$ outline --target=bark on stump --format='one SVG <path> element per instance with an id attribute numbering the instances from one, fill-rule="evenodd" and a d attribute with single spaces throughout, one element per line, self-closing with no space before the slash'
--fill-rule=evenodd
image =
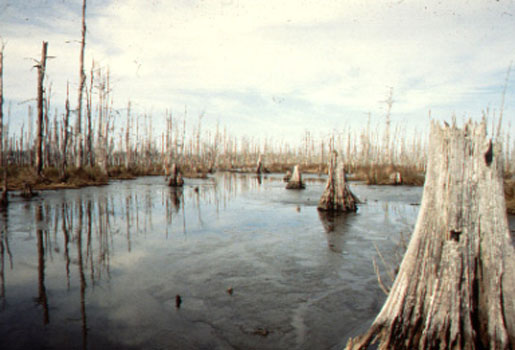
<path id="1" fill-rule="evenodd" d="M 262 155 L 259 155 L 259 156 L 256 167 L 256 174 L 260 175 L 261 174 L 264 172 L 264 168 L 262 159 Z"/>
<path id="2" fill-rule="evenodd" d="M 353 212 L 357 211 L 357 203 L 359 202 L 348 186 L 346 179 L 344 165 L 343 161 L 338 156 L 337 152 L 333 151 L 328 167 L 328 178 L 324 192 L 321 197 L 318 207 L 318 210 L 334 212 Z"/>
<path id="3" fill-rule="evenodd" d="M 184 183 L 181 172 L 180 171 L 178 166 L 174 163 L 171 170 L 170 177 L 168 181 L 168 186 L 173 187 L 182 187 Z"/>
<path id="4" fill-rule="evenodd" d="M 292 176 L 292 172 L 289 170 L 288 169 L 285 175 L 284 174 L 283 181 L 285 182 L 289 182 L 289 180 L 290 180 Z"/>
<path id="5" fill-rule="evenodd" d="M 301 174 L 298 168 L 297 164 L 294 168 L 293 173 L 286 186 L 286 189 L 304 189 L 305 187 L 304 183 L 302 181 Z"/>
<path id="6" fill-rule="evenodd" d="M 503 192 L 501 143 L 486 139 L 486 122 L 478 123 L 468 122 L 462 130 L 455 126 L 442 128 L 438 123 L 432 122 L 431 128 L 426 179 L 421 207 L 415 229 L 394 284 L 382 309 L 366 334 L 348 341 L 346 349 L 367 349 L 370 344 L 378 342 L 378 349 L 513 349 L 515 344 L 515 254 L 508 226 Z"/>

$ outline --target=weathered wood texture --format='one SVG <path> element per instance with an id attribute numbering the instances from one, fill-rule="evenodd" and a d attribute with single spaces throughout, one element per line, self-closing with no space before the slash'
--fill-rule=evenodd
<path id="1" fill-rule="evenodd" d="M 48 44 L 47 42 L 42 42 L 42 50 L 41 59 L 37 66 L 38 70 L 37 104 L 38 111 L 37 124 L 37 129 L 36 152 L 36 169 L 38 176 L 42 176 L 43 162 L 43 156 L 42 152 L 43 148 L 43 131 L 44 127 L 43 123 L 44 111 L 44 79 L 46 71 L 47 50 Z"/>
<path id="2" fill-rule="evenodd" d="M 293 173 L 288 182 L 286 186 L 286 189 L 304 189 L 305 187 L 304 183 L 302 181 L 301 173 L 300 173 L 298 165 L 295 165 L 294 168 Z"/>
<path id="3" fill-rule="evenodd" d="M 358 201 L 354 194 L 351 191 L 346 181 L 345 170 L 344 164 L 336 151 L 333 151 L 328 167 L 328 180 L 324 191 L 319 202 L 318 210 L 337 212 L 353 212 L 357 211 L 357 205 Z"/>
<path id="4" fill-rule="evenodd" d="M 3 167 L 4 165 L 4 150 L 3 148 L 4 142 L 3 135 L 4 137 L 3 116 L 3 54 L 4 46 L 3 42 L 0 41 L 0 163 Z"/>
<path id="5" fill-rule="evenodd" d="M 83 166 L 83 146 L 82 123 L 82 111 L 83 95 L 86 79 L 86 75 L 84 69 L 85 42 L 86 34 L 86 0 L 83 0 L 82 9 L 81 43 L 79 61 L 79 83 L 78 94 L 77 111 L 76 134 L 76 143 L 77 149 L 76 166 L 79 168 Z"/>
<path id="6" fill-rule="evenodd" d="M 260 154 L 257 162 L 256 169 L 256 174 L 258 174 L 258 175 L 264 172 L 264 168 L 263 164 L 262 155 Z"/>
<path id="7" fill-rule="evenodd" d="M 181 173 L 178 166 L 174 163 L 172 166 L 169 179 L 168 182 L 168 186 L 175 187 L 182 187 L 184 183 Z"/>
<path id="8" fill-rule="evenodd" d="M 372 342 L 379 342 L 378 349 L 515 349 L 515 254 L 508 227 L 502 181 L 503 165 L 501 144 L 487 139 L 485 122 L 479 123 L 468 122 L 462 130 L 454 125 L 442 127 L 434 121 L 431 126 L 430 141 L 426 179 L 421 207 L 415 229 L 394 284 L 382 309 L 367 333 L 360 337 L 349 340 L 346 349 L 367 349 Z"/>

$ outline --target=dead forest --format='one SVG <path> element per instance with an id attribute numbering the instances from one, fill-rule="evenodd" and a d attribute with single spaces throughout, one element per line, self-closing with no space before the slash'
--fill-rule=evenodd
<path id="1" fill-rule="evenodd" d="M 10 190 L 60 188 L 105 184 L 111 178 L 131 178 L 142 175 L 163 175 L 168 173 L 173 164 L 177 164 L 185 177 L 205 177 L 210 173 L 216 171 L 255 172 L 257 159 L 261 160 L 262 172 L 285 172 L 297 165 L 302 173 L 327 174 L 332 149 L 338 151 L 345 163 L 346 170 L 351 180 L 361 180 L 368 184 L 394 184 L 423 185 L 427 152 L 427 137 L 422 130 L 408 130 L 400 125 L 392 125 L 391 116 L 393 90 L 389 91 L 383 124 L 372 126 L 370 114 L 359 130 L 350 129 L 336 130 L 330 135 L 315 135 L 307 131 L 294 146 L 282 140 L 265 139 L 231 134 L 227 126 L 217 123 L 215 128 L 203 125 L 205 115 L 189 115 L 187 106 L 179 113 L 164 111 L 160 114 L 142 114 L 134 112 L 129 100 L 123 109 L 114 109 L 115 93 L 111 84 L 110 68 L 101 66 L 92 61 L 86 70 L 84 60 L 86 26 L 83 18 L 77 103 L 73 103 L 70 85 L 66 86 L 66 97 L 64 101 L 52 101 L 52 83 L 45 75 L 46 66 L 53 63 L 48 58 L 52 43 L 42 42 L 41 56 L 37 60 L 34 87 L 36 104 L 27 103 L 27 114 L 19 130 L 9 129 L 13 119 L 24 117 L 11 115 L 10 103 L 3 103 L 9 92 L 3 91 L 2 76 L 5 69 L 2 58 L 7 46 L 0 45 L 0 163 L 3 170 L 0 174 L 7 181 L 6 188 Z M 510 138 L 509 128 L 506 134 L 497 134 L 503 146 L 506 185 L 505 190 L 509 212 L 514 210 L 514 189 L 512 158 L 515 145 Z M 482 115 L 488 119 L 490 113 L 486 110 Z"/>

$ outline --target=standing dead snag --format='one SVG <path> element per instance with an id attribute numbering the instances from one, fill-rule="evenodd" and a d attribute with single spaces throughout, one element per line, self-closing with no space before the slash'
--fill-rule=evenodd
<path id="1" fill-rule="evenodd" d="M 174 163 L 172 166 L 169 179 L 168 182 L 168 186 L 173 187 L 182 187 L 184 183 L 181 173 L 177 165 Z"/>
<path id="2" fill-rule="evenodd" d="M 38 111 L 37 128 L 36 155 L 36 168 L 37 174 L 40 178 L 42 176 L 43 160 L 42 148 L 43 146 L 43 132 L 44 100 L 43 93 L 44 95 L 44 80 L 46 68 L 47 52 L 48 43 L 43 41 L 42 48 L 42 52 L 41 61 L 37 64 L 38 74 L 38 81 L 37 104 Z"/>
<path id="3" fill-rule="evenodd" d="M 336 151 L 333 151 L 328 168 L 328 177 L 327 184 L 318 206 L 318 210 L 337 212 L 354 212 L 358 210 L 356 205 L 358 201 L 354 194 L 350 190 L 346 181 L 346 178 L 343 160 L 338 160 L 338 155 Z"/>
<path id="4" fill-rule="evenodd" d="M 293 173 L 288 182 L 286 186 L 286 189 L 304 189 L 305 187 L 304 183 L 302 181 L 301 174 L 299 170 L 298 169 L 298 165 L 295 165 L 294 168 Z"/>
<path id="5" fill-rule="evenodd" d="M 0 199 L 0 210 L 6 208 L 8 204 L 8 197 L 7 174 L 7 163 L 4 154 L 4 149 L 3 145 L 4 141 L 3 137 L 4 133 L 3 122 L 3 54 L 4 44 L 0 40 L 0 164 L 3 168 L 3 186 L 2 193 Z"/>
<path id="6" fill-rule="evenodd" d="M 382 309 L 367 333 L 360 337 L 349 340 L 346 349 L 367 349 L 371 343 L 379 341 L 378 349 L 513 349 L 515 341 L 515 254 L 508 227 L 503 193 L 501 143 L 486 140 L 486 122 L 479 124 L 468 122 L 462 130 L 455 126 L 442 128 L 436 122 L 432 122 L 426 179 L 421 207 L 415 229 L 394 284 Z"/>

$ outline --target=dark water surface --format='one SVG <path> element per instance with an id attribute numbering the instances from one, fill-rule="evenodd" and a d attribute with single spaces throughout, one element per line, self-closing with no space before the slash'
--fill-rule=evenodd
<path id="1" fill-rule="evenodd" d="M 218 174 L 207 180 L 187 180 L 183 190 L 168 189 L 162 177 L 150 177 L 129 181 L 114 182 L 108 186 L 45 192 L 31 202 L 13 197 L 7 214 L 0 218 L 0 349 L 333 349 L 343 345 L 348 337 L 366 329 L 379 310 L 385 298 L 378 285 L 372 261 L 377 260 L 386 283 L 389 279 L 376 247 L 387 262 L 394 262 L 399 254 L 399 242 L 408 238 L 416 221 L 422 188 L 409 187 L 370 187 L 353 184 L 352 188 L 359 197 L 366 200 L 357 213 L 333 218 L 322 215 L 315 209 L 325 184 L 316 177 L 307 178 L 307 189 L 303 191 L 287 191 L 280 175 L 271 175 L 260 180 L 251 175 Z M 181 296 L 182 304 L 176 309 L 176 294 Z"/>

